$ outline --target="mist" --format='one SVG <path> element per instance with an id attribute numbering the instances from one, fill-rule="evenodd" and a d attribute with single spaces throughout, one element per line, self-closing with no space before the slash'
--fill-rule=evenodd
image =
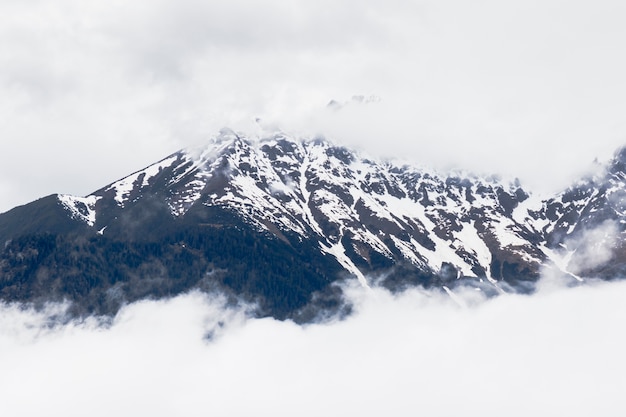
<path id="1" fill-rule="evenodd" d="M 626 385 L 625 339 L 621 329 L 626 317 L 626 282 L 590 284 L 573 288 L 551 286 L 532 296 L 504 295 L 486 301 L 476 292 L 456 292 L 466 306 L 461 307 L 445 294 L 412 290 L 396 296 L 383 290 L 365 291 L 356 287 L 345 289 L 356 312 L 344 320 L 301 326 L 288 321 L 247 318 L 243 311 L 229 306 L 220 297 L 192 293 L 164 301 L 145 301 L 126 306 L 111 323 L 89 319 L 78 322 L 60 320 L 62 305 L 40 312 L 3 304 L 0 314 L 0 390 L 3 394 L 0 411 L 4 415 L 21 416 L 48 415 L 83 416 L 253 415 L 306 416 L 358 414 L 408 416 L 417 415 L 446 416 L 450 415 L 521 416 L 536 414 L 619 416 L 626 404 L 622 391 Z"/>

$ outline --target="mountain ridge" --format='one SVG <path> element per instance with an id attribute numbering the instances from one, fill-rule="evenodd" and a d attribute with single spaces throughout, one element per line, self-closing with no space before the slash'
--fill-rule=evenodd
<path id="1" fill-rule="evenodd" d="M 0 298 L 7 300 L 44 299 L 43 286 L 55 282 L 58 288 L 85 281 L 84 271 L 66 266 L 74 261 L 91 263 L 93 279 L 78 286 L 92 298 L 85 310 L 103 313 L 115 312 L 111 288 L 122 304 L 146 296 L 162 297 L 195 288 L 217 286 L 260 302 L 260 313 L 283 318 L 298 317 L 313 300 L 323 300 L 327 307 L 339 308 L 333 283 L 355 277 L 363 286 L 380 285 L 396 290 L 418 285 L 449 289 L 465 285 L 490 295 L 505 292 L 531 292 L 544 270 L 549 269 L 575 282 L 588 275 L 609 280 L 620 276 L 626 264 L 622 234 L 626 215 L 626 152 L 622 147 L 601 176 L 583 179 L 565 191 L 542 201 L 533 198 L 517 181 L 507 182 L 458 172 L 445 174 L 424 168 L 377 161 L 318 137 L 307 141 L 280 133 L 254 140 L 224 129 L 203 148 L 178 151 L 151 165 L 84 196 L 52 195 L 0 215 L 0 240 L 6 242 L 0 260 Z M 608 234 L 600 244 L 606 262 L 579 265 L 586 250 L 585 233 L 603 227 Z M 69 260 L 53 249 L 42 260 L 36 237 L 47 234 L 59 247 L 82 241 Z M 14 257 L 30 245 L 11 249 L 15 242 L 30 236 L 37 254 L 23 271 Z M 78 302 L 83 296 L 59 289 L 53 296 Z M 145 291 L 138 290 L 156 274 L 162 276 L 162 288 L 152 282 Z M 229 250 L 229 255 L 216 253 L 215 244 Z M 185 274 L 176 286 L 171 275 Z M 130 260 L 118 253 L 136 253 Z M 54 263 L 49 256 L 63 257 Z M 218 278 L 206 278 L 217 271 Z"/>

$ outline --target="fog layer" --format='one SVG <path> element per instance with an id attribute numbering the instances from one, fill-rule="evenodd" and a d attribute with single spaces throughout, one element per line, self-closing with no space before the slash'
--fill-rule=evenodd
<path id="1" fill-rule="evenodd" d="M 270 319 L 245 319 L 242 312 L 227 308 L 219 298 L 192 294 L 161 302 L 146 301 L 126 307 L 109 327 L 92 321 L 55 326 L 50 313 L 43 314 L 4 305 L 0 314 L 0 370 L 0 414 L 15 416 L 55 415 L 76 416 L 266 415 L 279 416 L 359 415 L 430 416 L 469 415 L 495 416 L 562 415 L 620 415 L 626 405 L 623 394 L 626 383 L 625 338 L 621 329 L 626 318 L 626 282 L 594 284 L 568 289 L 546 289 L 533 296 L 504 295 L 484 302 L 478 294 L 458 294 L 468 307 L 461 307 L 447 296 L 410 290 L 397 298 L 381 290 L 366 293 L 358 289 L 348 289 L 357 312 L 344 321 L 302 327 Z"/>

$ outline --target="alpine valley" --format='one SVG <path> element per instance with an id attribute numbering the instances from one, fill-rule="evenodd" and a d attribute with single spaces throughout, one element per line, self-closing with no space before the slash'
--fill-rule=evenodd
<path id="1" fill-rule="evenodd" d="M 69 301 L 74 315 L 115 314 L 123 304 L 142 299 L 170 297 L 192 290 L 224 292 L 257 306 L 254 314 L 304 322 L 350 311 L 342 302 L 341 281 L 358 280 L 362 286 L 383 286 L 396 292 L 416 285 L 452 293 L 461 287 L 491 295 L 507 292 L 534 292 L 539 277 L 548 271 L 573 284 L 589 278 L 612 279 L 622 277 L 626 268 L 626 254 L 623 235 L 626 228 L 626 150 L 620 150 L 598 174 L 580 180 L 558 195 L 542 200 L 521 188 L 520 183 L 451 172 L 443 174 L 427 169 L 371 159 L 321 138 L 304 140 L 278 133 L 262 139 L 249 139 L 225 129 L 203 148 L 180 151 L 84 197 L 51 195 L 0 214 L 0 300 L 39 304 L 49 301 Z"/>

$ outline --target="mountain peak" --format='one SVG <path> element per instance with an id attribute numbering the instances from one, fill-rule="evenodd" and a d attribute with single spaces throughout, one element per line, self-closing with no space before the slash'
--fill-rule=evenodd
<path id="1" fill-rule="evenodd" d="M 263 299 L 269 314 L 291 315 L 329 289 L 332 281 L 353 276 L 365 286 L 383 285 L 394 290 L 419 285 L 452 288 L 464 285 L 491 295 L 505 291 L 530 291 L 544 267 L 575 278 L 580 271 L 572 271 L 585 231 L 610 220 L 621 228 L 626 222 L 624 177 L 610 176 L 601 181 L 580 183 L 550 200 L 534 202 L 518 182 L 507 182 L 495 177 L 485 179 L 463 173 L 442 174 L 412 165 L 378 161 L 321 138 L 299 138 L 280 133 L 253 139 L 224 128 L 203 147 L 182 150 L 82 198 L 64 195 L 42 200 L 0 216 L 0 240 L 27 245 L 5 250 L 0 266 L 15 265 L 11 257 L 18 253 L 51 253 L 50 258 L 33 257 L 32 269 L 4 272 L 22 280 L 58 279 L 75 271 L 56 264 L 62 250 L 72 254 L 68 266 L 80 258 L 106 276 L 93 297 L 105 297 L 119 285 L 127 300 L 141 295 L 145 286 L 169 293 L 219 284 L 236 292 Z M 610 277 L 621 271 L 616 263 L 612 269 L 598 267 L 589 273 Z M 622 148 L 611 166 L 623 169 L 626 152 Z M 46 238 L 32 237 L 46 232 L 55 233 L 54 245 Z M 167 284 L 157 284 L 153 277 L 165 277 Z M 49 275 L 50 268 L 58 268 L 58 275 Z M 31 286 L 28 294 L 40 294 Z"/>

